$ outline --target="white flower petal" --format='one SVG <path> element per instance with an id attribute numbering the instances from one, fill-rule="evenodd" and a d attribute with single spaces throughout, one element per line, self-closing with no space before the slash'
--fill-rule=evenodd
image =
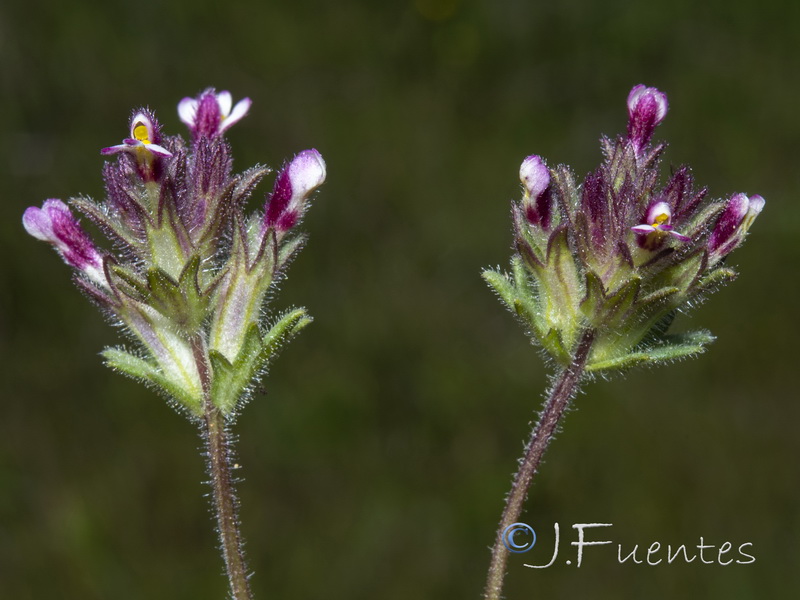
<path id="1" fill-rule="evenodd" d="M 186 97 L 181 100 L 178 105 L 178 113 L 181 121 L 190 127 L 194 126 L 198 104 L 198 99 Z"/>
<path id="2" fill-rule="evenodd" d="M 667 216 L 665 223 L 669 224 L 672 216 L 670 207 L 668 203 L 661 201 L 650 206 L 647 211 L 646 220 L 648 224 L 652 224 L 656 223 L 657 219 L 663 215 Z"/>
<path id="3" fill-rule="evenodd" d="M 522 163 L 520 169 L 520 180 L 525 187 L 529 195 L 534 198 L 538 198 L 546 189 L 550 183 L 550 172 L 542 159 L 536 155 L 530 155 Z"/>
<path id="4" fill-rule="evenodd" d="M 171 157 L 172 153 L 167 150 L 163 147 L 159 145 L 155 144 L 143 144 L 144 147 L 152 153 L 159 156 L 166 157 Z"/>
<path id="5" fill-rule="evenodd" d="M 144 126 L 146 130 L 148 139 L 152 139 L 154 131 L 153 124 L 148 115 L 143 112 L 140 112 L 135 115 L 131 121 L 131 138 L 140 139 L 136 136 L 135 131 L 138 126 Z"/>
<path id="6" fill-rule="evenodd" d="M 289 166 L 289 178 L 291 183 L 293 199 L 307 196 L 324 182 L 326 177 L 326 164 L 320 153 L 314 149 L 302 151 L 296 155 Z"/>
<path id="7" fill-rule="evenodd" d="M 758 195 L 754 195 L 749 198 L 748 216 L 752 216 L 754 218 L 762 211 L 765 205 L 765 200 L 762 196 Z"/>
<path id="8" fill-rule="evenodd" d="M 219 106 L 221 114 L 223 118 L 227 117 L 231 114 L 232 101 L 232 97 L 229 91 L 223 91 L 216 95 L 217 102 Z"/>
<path id="9" fill-rule="evenodd" d="M 28 234 L 42 241 L 54 241 L 55 239 L 52 227 L 52 221 L 47 213 L 38 207 L 29 207 L 25 212 L 23 216 L 23 225 Z"/>
<path id="10" fill-rule="evenodd" d="M 223 132 L 240 120 L 247 114 L 252 103 L 252 102 L 249 98 L 245 98 L 237 103 L 230 114 L 225 118 L 222 121 L 220 125 L 220 132 Z"/>

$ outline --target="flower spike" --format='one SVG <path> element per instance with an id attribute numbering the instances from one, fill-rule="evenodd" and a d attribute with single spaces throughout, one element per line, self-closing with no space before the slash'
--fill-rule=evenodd
<path id="1" fill-rule="evenodd" d="M 232 150 L 222 134 L 249 111 L 249 98 L 233 105 L 230 93 L 207 90 L 195 99 L 185 98 L 179 105 L 180 118 L 190 126 L 193 139 L 188 143 L 179 136 L 162 139 L 159 124 L 150 110 L 135 110 L 130 122 L 130 135 L 119 144 L 102 149 L 102 155 L 117 157 L 103 166 L 107 200 L 97 203 L 87 198 L 75 198 L 71 204 L 97 225 L 120 251 L 110 254 L 100 253 L 63 201 L 50 199 L 25 211 L 22 223 L 29 234 L 54 246 L 65 262 L 77 270 L 76 284 L 137 342 L 137 350 L 108 349 L 102 354 L 111 368 L 156 388 L 201 428 L 217 517 L 217 529 L 230 583 L 230 598 L 252 599 L 239 529 L 228 429 L 279 349 L 311 322 L 304 309 L 295 309 L 268 319 L 266 308 L 274 287 L 306 236 L 291 233 L 306 207 L 309 196 L 326 178 L 326 163 L 315 149 L 299 153 L 279 174 L 268 213 L 275 218 L 265 232 L 263 214 L 247 212 L 248 199 L 269 168 L 258 165 L 236 175 L 232 169 Z"/>
<path id="2" fill-rule="evenodd" d="M 720 266 L 721 259 L 741 244 L 745 234 L 764 205 L 763 197 L 738 194 L 726 202 L 707 199 L 705 189 L 696 193 L 688 167 L 679 168 L 663 186 L 659 185 L 658 158 L 663 145 L 650 150 L 651 137 L 668 112 L 667 95 L 653 87 L 634 85 L 627 98 L 628 120 L 626 135 L 603 140 L 605 161 L 579 184 L 567 167 L 550 168 L 536 154 L 525 158 L 519 170 L 524 194 L 513 210 L 516 256 L 512 259 L 513 277 L 486 270 L 485 278 L 514 313 L 521 317 L 534 339 L 561 365 L 569 364 L 583 331 L 593 331 L 593 342 L 586 358 L 586 369 L 594 371 L 623 368 L 638 362 L 699 352 L 703 346 L 696 341 L 679 343 L 666 334 L 666 320 L 677 310 L 714 289 L 711 283 L 731 279 L 733 272 Z"/>
<path id="3" fill-rule="evenodd" d="M 657 364 L 700 353 L 714 339 L 708 331 L 667 334 L 676 314 L 736 275 L 734 271 L 720 264 L 727 254 L 740 245 L 752 223 L 764 206 L 763 197 L 738 194 L 726 202 L 706 199 L 706 190 L 695 191 L 689 168 L 678 168 L 662 187 L 659 183 L 658 161 L 665 145 L 650 146 L 654 131 L 668 113 L 667 96 L 655 88 L 637 85 L 628 93 L 628 116 L 627 135 L 602 139 L 604 162 L 579 183 L 565 165 L 550 170 L 538 156 L 528 156 L 521 165 L 522 199 L 512 207 L 515 253 L 509 275 L 488 268 L 482 275 L 532 338 L 557 365 L 553 384 L 519 465 L 497 530 L 483 600 L 501 600 L 510 547 L 507 540 L 520 519 L 529 488 L 547 448 L 587 373 L 625 370 L 639 364 Z"/>

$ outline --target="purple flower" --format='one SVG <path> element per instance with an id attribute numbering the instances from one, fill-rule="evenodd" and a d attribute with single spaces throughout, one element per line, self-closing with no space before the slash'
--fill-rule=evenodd
<path id="1" fill-rule="evenodd" d="M 520 180 L 525 189 L 522 205 L 526 217 L 531 224 L 540 226 L 543 230 L 550 227 L 553 199 L 550 188 L 550 171 L 542 159 L 536 155 L 532 155 L 525 158 L 520 167 Z"/>
<path id="2" fill-rule="evenodd" d="M 276 178 L 272 193 L 268 197 L 264 223 L 266 228 L 274 226 L 277 231 L 285 231 L 294 227 L 302 212 L 304 202 L 316 188 L 324 182 L 326 177 L 326 164 L 320 153 L 315 148 L 298 153 L 289 164 L 283 167 Z"/>
<path id="3" fill-rule="evenodd" d="M 627 102 L 629 114 L 628 135 L 636 150 L 637 155 L 641 153 L 644 147 L 650 142 L 656 126 L 660 124 L 665 118 L 668 108 L 667 95 L 655 88 L 640 84 L 633 87 L 629 94 Z"/>
<path id="4" fill-rule="evenodd" d="M 748 198 L 746 194 L 738 193 L 731 198 L 717 221 L 709 238 L 708 245 L 709 252 L 712 262 L 716 262 L 736 248 L 743 240 L 745 235 L 755 219 L 765 205 L 765 199 L 759 195 L 754 195 Z"/>
<path id="5" fill-rule="evenodd" d="M 633 231 L 646 237 L 642 241 L 642 246 L 649 249 L 654 249 L 663 238 L 667 234 L 672 236 L 683 242 L 688 242 L 691 238 L 676 232 L 671 224 L 672 213 L 670 207 L 666 202 L 661 201 L 652 204 L 648 209 L 645 218 L 646 223 L 630 227 Z"/>
<path id="6" fill-rule="evenodd" d="M 172 153 L 159 144 L 160 140 L 159 125 L 150 111 L 140 110 L 131 118 L 130 133 L 131 137 L 124 139 L 122 144 L 101 149 L 101 154 L 106 155 L 121 153 L 131 154 L 135 159 L 138 172 L 143 181 L 148 182 L 158 181 L 162 175 L 162 158 L 171 157 Z"/>
<path id="7" fill-rule="evenodd" d="M 124 143 L 102 149 L 100 154 L 109 155 L 124 152 L 129 152 L 135 155 L 139 161 L 152 158 L 148 155 L 153 155 L 161 157 L 169 157 L 173 154 L 155 142 L 159 141 L 158 129 L 151 115 L 141 110 L 131 119 L 130 137 L 123 140 Z"/>
<path id="8" fill-rule="evenodd" d="M 43 204 L 42 208 L 30 207 L 26 210 L 23 216 L 23 224 L 27 232 L 34 237 L 52 244 L 67 263 L 73 267 L 81 271 L 94 282 L 107 288 L 108 284 L 103 269 L 103 262 L 102 257 L 88 236 L 74 217 L 69 209 L 60 199 L 48 199 Z"/>
<path id="9" fill-rule="evenodd" d="M 231 92 L 223 91 L 218 94 L 210 89 L 205 91 L 197 98 L 185 98 L 179 102 L 178 109 L 179 117 L 190 129 L 196 137 L 212 137 L 220 135 L 246 115 L 252 103 L 249 98 L 242 99 L 233 107 Z"/>

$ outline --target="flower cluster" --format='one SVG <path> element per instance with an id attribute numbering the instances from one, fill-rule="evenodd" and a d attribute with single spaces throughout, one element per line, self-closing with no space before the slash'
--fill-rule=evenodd
<path id="1" fill-rule="evenodd" d="M 705 189 L 696 190 L 688 167 L 678 168 L 663 186 L 659 186 L 659 158 L 666 145 L 651 145 L 653 133 L 666 116 L 668 105 L 666 95 L 656 89 L 637 84 L 629 93 L 627 134 L 614 140 L 602 138 L 605 161 L 578 186 L 568 167 L 549 168 L 539 156 L 528 156 L 519 168 L 524 197 L 512 209 L 516 250 L 510 276 L 488 269 L 483 276 L 512 311 L 520 317 L 532 337 L 559 363 L 568 366 L 581 333 L 592 329 L 594 340 L 586 369 L 590 371 L 625 368 L 638 363 L 672 359 L 701 351 L 713 336 L 703 331 L 680 335 L 666 335 L 677 310 L 736 276 L 724 263 L 725 257 L 741 244 L 751 224 L 764 206 L 763 198 L 739 193 L 724 201 L 709 200 Z"/>
<path id="2" fill-rule="evenodd" d="M 70 204 L 96 224 L 116 246 L 114 254 L 97 248 L 64 202 L 48 199 L 41 208 L 31 207 L 25 213 L 22 221 L 29 234 L 52 244 L 76 273 L 75 282 L 140 343 L 144 350 L 141 354 L 110 348 L 103 353 L 110 366 L 155 386 L 195 416 L 203 415 L 203 401 L 210 400 L 224 415 L 230 415 L 278 347 L 310 321 L 302 309 L 291 311 L 267 329 L 263 310 L 268 291 L 305 239 L 293 233 L 315 189 L 325 181 L 326 164 L 317 150 L 301 151 L 277 173 L 273 191 L 266 196 L 263 212 L 245 214 L 245 202 L 269 169 L 260 165 L 233 175 L 231 150 L 224 133 L 247 114 L 251 104 L 248 98 L 233 106 L 230 93 L 206 90 L 196 98 L 186 98 L 179 103 L 179 116 L 191 132 L 191 141 L 163 135 L 154 114 L 145 108 L 134 112 L 130 122 L 130 135 L 119 144 L 102 149 L 103 155 L 116 155 L 116 161 L 106 164 L 103 172 L 108 199 L 99 204 L 85 198 L 72 199 Z"/>

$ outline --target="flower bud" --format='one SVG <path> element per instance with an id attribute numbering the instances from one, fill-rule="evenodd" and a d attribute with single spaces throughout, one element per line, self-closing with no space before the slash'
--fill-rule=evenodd
<path id="1" fill-rule="evenodd" d="M 60 199 L 49 199 L 44 202 L 42 208 L 30 207 L 26 210 L 23 216 L 23 225 L 28 233 L 39 240 L 45 241 L 53 245 L 67 264 L 81 271 L 94 282 L 104 287 L 108 286 L 103 270 L 102 257 L 88 236 L 68 208 Z"/>
<path id="2" fill-rule="evenodd" d="M 267 206 L 265 216 L 265 227 L 273 226 L 285 212 L 292 198 L 292 188 L 288 168 L 284 165 L 275 180 L 272 193 L 267 197 Z"/>
<path id="3" fill-rule="evenodd" d="M 656 126 L 664 120 L 668 109 L 667 95 L 654 88 L 640 84 L 633 87 L 629 94 L 627 102 L 629 114 L 628 135 L 638 155 L 650 141 Z"/>
<path id="4" fill-rule="evenodd" d="M 320 153 L 314 149 L 305 150 L 296 155 L 289 166 L 289 175 L 294 195 L 300 195 L 306 197 L 324 182 L 326 177 L 326 164 Z"/>
<path id="5" fill-rule="evenodd" d="M 530 155 L 520 165 L 520 180 L 525 189 L 522 205 L 526 218 L 532 225 L 536 225 L 544 229 L 549 229 L 553 198 L 550 192 L 550 171 L 542 159 L 536 155 Z"/>
<path id="6" fill-rule="evenodd" d="M 709 254 L 712 262 L 716 262 L 734 250 L 743 240 L 745 235 L 755 219 L 765 205 L 765 200 L 760 195 L 754 195 L 748 198 L 746 194 L 740 193 L 734 195 L 728 202 L 712 231 L 708 243 Z"/>
<path id="7" fill-rule="evenodd" d="M 298 153 L 291 162 L 283 167 L 276 178 L 273 191 L 268 197 L 265 218 L 265 224 L 266 228 L 274 226 L 278 231 L 285 231 L 292 228 L 296 223 L 300 216 L 304 207 L 304 202 L 316 188 L 323 184 L 326 177 L 326 164 L 320 153 L 315 148 Z"/>
<path id="8" fill-rule="evenodd" d="M 550 174 L 549 170 L 542 159 L 536 155 L 530 155 L 522 163 L 520 169 L 520 179 L 525 188 L 527 194 L 536 199 L 546 189 L 550 182 Z"/>

